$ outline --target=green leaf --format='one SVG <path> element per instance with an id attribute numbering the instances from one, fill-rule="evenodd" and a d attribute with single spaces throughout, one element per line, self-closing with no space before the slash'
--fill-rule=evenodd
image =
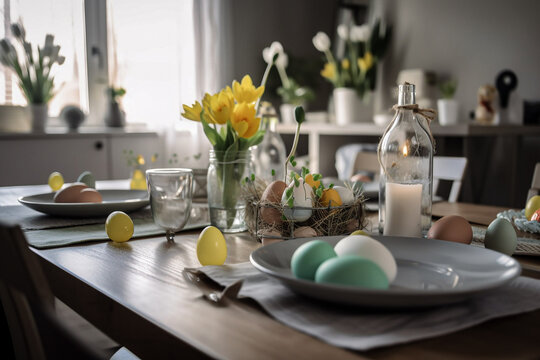
<path id="1" fill-rule="evenodd" d="M 204 109 L 201 115 L 201 122 L 203 127 L 203 131 L 213 147 L 218 151 L 222 151 L 223 149 L 223 141 L 222 139 L 216 130 L 209 125 L 204 118 Z"/>
<path id="2" fill-rule="evenodd" d="M 271 175 L 274 176 L 276 175 L 276 173 L 274 169 L 271 170 Z"/>

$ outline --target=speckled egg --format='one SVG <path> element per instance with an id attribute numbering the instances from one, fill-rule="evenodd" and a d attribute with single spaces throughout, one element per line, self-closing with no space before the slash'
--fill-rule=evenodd
<path id="1" fill-rule="evenodd" d="M 294 230 L 293 235 L 296 238 L 300 238 L 315 237 L 317 236 L 317 232 L 312 228 L 308 226 L 303 226 Z"/>
<path id="2" fill-rule="evenodd" d="M 334 249 L 329 243 L 321 240 L 313 240 L 299 246 L 295 251 L 291 259 L 291 270 L 294 276 L 298 278 L 313 281 L 315 278 L 315 274 L 320 264 L 327 260 L 336 256 Z"/>
<path id="3" fill-rule="evenodd" d="M 354 200 L 354 195 L 351 189 L 348 188 L 343 186 L 334 186 L 333 189 L 338 192 L 338 193 L 343 205 L 349 205 L 353 203 L 355 199 Z"/>
<path id="4" fill-rule="evenodd" d="M 53 199 L 54 203 L 75 203 L 79 202 L 78 200 L 81 190 L 88 188 L 86 184 L 80 183 L 74 183 L 69 185 L 68 185 L 63 188 L 56 193 Z"/>
<path id="5" fill-rule="evenodd" d="M 502 218 L 498 218 L 491 222 L 486 231 L 484 242 L 486 248 L 500 252 L 510 256 L 514 253 L 517 245 L 517 236 L 512 224 L 507 220 Z"/>
<path id="6" fill-rule="evenodd" d="M 345 255 L 331 258 L 322 263 L 317 270 L 315 276 L 316 283 L 327 283 L 340 285 L 355 286 L 372 289 L 388 289 L 389 283 L 387 276 L 381 268 L 372 261 L 363 257 L 355 255 Z"/>

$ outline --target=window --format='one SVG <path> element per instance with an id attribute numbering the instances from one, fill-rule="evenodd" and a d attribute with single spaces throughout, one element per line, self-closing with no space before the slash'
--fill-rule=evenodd
<path id="1" fill-rule="evenodd" d="M 79 106 L 84 110 L 88 112 L 88 100 L 84 25 L 83 0 L 41 0 L 37 1 L 25 0 L 4 0 L 0 5 L 0 15 L 2 19 L 2 25 L 0 31 L 0 37 L 4 38 L 9 32 L 10 23 L 22 20 L 26 30 L 26 37 L 34 46 L 38 44 L 43 45 L 46 34 L 54 34 L 55 42 L 61 46 L 60 54 L 65 56 L 66 60 L 62 66 L 55 66 L 54 70 L 57 93 L 50 103 L 49 110 L 50 116 L 57 116 L 64 105 L 73 104 Z M 0 68 L 0 104 L 7 104 L 24 105 L 26 102 L 18 86 L 16 77 L 11 75 L 11 70 Z"/>

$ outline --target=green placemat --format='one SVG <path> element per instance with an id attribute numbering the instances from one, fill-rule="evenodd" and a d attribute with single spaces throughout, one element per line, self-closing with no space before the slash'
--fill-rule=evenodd
<path id="1" fill-rule="evenodd" d="M 41 230 L 26 231 L 25 234 L 29 245 L 38 249 L 43 249 L 73 245 L 89 242 L 104 241 L 108 241 L 109 239 L 106 233 L 104 224 L 95 224 L 91 225 L 87 225 Z M 134 219 L 134 233 L 133 238 L 138 238 L 151 236 L 165 234 L 164 230 L 154 224 L 153 220 L 143 219 Z M 188 223 L 182 231 L 197 229 L 210 225 L 208 221 L 202 222 Z"/>

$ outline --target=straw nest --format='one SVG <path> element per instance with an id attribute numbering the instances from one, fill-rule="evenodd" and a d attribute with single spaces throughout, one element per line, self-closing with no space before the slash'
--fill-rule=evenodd
<path id="1" fill-rule="evenodd" d="M 317 198 L 313 208 L 296 207 L 291 209 L 278 202 L 272 202 L 260 199 L 268 184 L 262 180 L 256 179 L 244 183 L 243 190 L 243 195 L 246 201 L 246 210 L 245 219 L 249 232 L 259 240 L 263 238 L 272 239 L 281 239 L 285 240 L 299 237 L 328 236 L 349 234 L 354 231 L 365 228 L 366 223 L 364 203 L 365 199 L 361 191 L 356 191 L 353 203 L 335 207 L 322 206 Z M 283 215 L 285 209 L 291 211 L 312 210 L 311 216 L 306 221 L 291 221 Z M 268 213 L 272 214 L 271 218 L 276 221 L 268 221 Z M 279 195 L 274 195 L 275 200 Z"/>

